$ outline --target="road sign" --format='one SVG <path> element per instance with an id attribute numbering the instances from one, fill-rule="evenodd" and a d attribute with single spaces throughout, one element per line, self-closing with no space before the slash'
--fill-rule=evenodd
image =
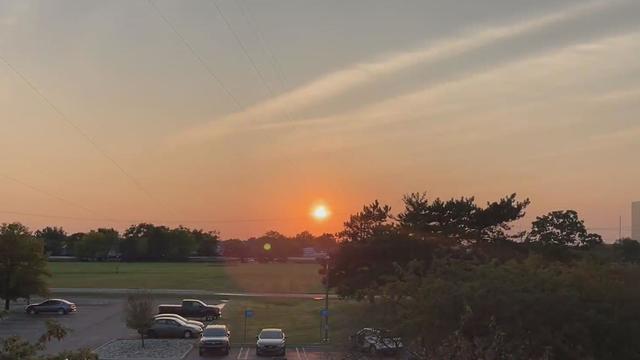
<path id="1" fill-rule="evenodd" d="M 322 309 L 320 313 L 322 318 L 327 318 L 329 314 L 329 310 L 327 309 Z"/>
<path id="2" fill-rule="evenodd" d="M 246 311 L 245 309 L 245 316 L 246 318 L 250 318 L 254 316 L 254 311 L 252 310 L 247 309 Z"/>

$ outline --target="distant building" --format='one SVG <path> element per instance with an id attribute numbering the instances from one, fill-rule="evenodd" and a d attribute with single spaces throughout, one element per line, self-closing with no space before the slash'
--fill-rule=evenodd
<path id="1" fill-rule="evenodd" d="M 640 201 L 638 202 L 634 202 L 632 205 L 632 233 L 631 235 L 632 239 L 640 241 Z"/>
<path id="2" fill-rule="evenodd" d="M 310 247 L 308 247 L 303 249 L 303 257 L 306 258 L 313 258 L 324 257 L 327 255 L 326 251 L 321 251 L 319 252 L 315 250 L 317 249 Z"/>

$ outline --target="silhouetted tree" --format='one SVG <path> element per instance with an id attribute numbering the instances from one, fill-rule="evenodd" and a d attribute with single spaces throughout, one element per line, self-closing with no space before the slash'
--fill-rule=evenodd
<path id="1" fill-rule="evenodd" d="M 44 244 L 44 249 L 45 253 L 55 256 L 59 255 L 63 255 L 63 251 L 66 247 L 67 233 L 60 227 L 46 227 L 42 229 L 37 231 L 33 234 L 38 238 L 43 240 Z"/>
<path id="2" fill-rule="evenodd" d="M 190 230 L 191 234 L 196 244 L 197 248 L 197 254 L 200 256 L 214 256 L 218 255 L 218 246 L 220 241 L 219 237 L 219 233 L 215 231 L 206 231 L 199 229 L 193 229 L 195 230 Z"/>
<path id="3" fill-rule="evenodd" d="M 620 259 L 625 262 L 636 263 L 640 263 L 640 242 L 629 238 L 617 240 L 614 245 L 614 249 Z"/>
<path id="4" fill-rule="evenodd" d="M 109 252 L 117 246 L 119 239 L 119 235 L 117 231 L 113 229 L 99 229 L 96 231 L 93 230 L 83 236 L 75 245 L 75 255 L 80 258 L 85 259 L 103 260 L 107 258 Z"/>
<path id="5" fill-rule="evenodd" d="M 565 211 L 554 211 L 539 217 L 533 222 L 531 231 L 527 237 L 527 242 L 539 245 L 548 245 L 580 247 L 586 248 L 602 243 L 603 241 L 600 235 L 593 233 L 589 233 L 584 225 L 584 221 L 580 219 L 577 212 L 573 210 L 567 210 Z"/>
<path id="6" fill-rule="evenodd" d="M 46 258 L 44 254 L 42 241 L 33 237 L 27 227 L 18 223 L 0 225 L 0 298 L 5 299 L 5 309 L 8 310 L 10 306 L 10 301 L 20 298 L 25 298 L 35 294 L 46 295 L 48 290 L 44 277 L 49 275 L 47 268 Z"/>
<path id="7" fill-rule="evenodd" d="M 474 197 L 455 199 L 444 201 L 437 198 L 431 203 L 425 193 L 413 193 L 403 197 L 405 209 L 398 216 L 399 226 L 417 236 L 431 236 L 435 235 L 475 242 L 480 240 L 489 241 L 509 238 L 508 231 L 511 230 L 510 223 L 519 219 L 525 215 L 525 209 L 531 202 L 527 199 L 518 202 L 515 194 L 502 198 L 498 201 L 488 203 L 484 208 L 476 205 Z"/>

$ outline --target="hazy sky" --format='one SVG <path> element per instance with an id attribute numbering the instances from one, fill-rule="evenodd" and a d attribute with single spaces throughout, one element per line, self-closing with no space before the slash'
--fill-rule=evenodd
<path id="1" fill-rule="evenodd" d="M 258 235 L 271 228 L 289 234 L 307 229 L 315 233 L 337 230 L 348 215 L 376 198 L 396 208 L 403 193 L 418 191 L 445 198 L 476 195 L 481 203 L 515 192 L 532 200 L 527 220 L 551 210 L 573 208 L 583 214 L 588 226 L 610 239 L 617 237 L 618 217 L 623 216 L 624 234 L 629 235 L 630 203 L 640 197 L 640 1 L 461 0 L 457 1 L 359 1 L 199 0 L 44 1 L 0 0 L 0 222 L 21 221 L 35 229 L 48 224 L 64 226 L 69 232 L 102 226 L 124 227 L 139 220 L 220 230 L 224 238 Z M 334 212 L 332 220 L 320 224 L 308 219 L 309 207 L 323 200 Z"/>

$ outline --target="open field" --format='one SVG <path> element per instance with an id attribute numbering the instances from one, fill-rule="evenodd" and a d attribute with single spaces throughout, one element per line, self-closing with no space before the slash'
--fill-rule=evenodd
<path id="1" fill-rule="evenodd" d="M 321 279 L 318 273 L 319 266 L 315 264 L 256 264 L 168 263 L 57 262 L 53 262 L 48 264 L 51 272 L 50 286 L 54 288 L 132 288 L 165 289 L 189 289 L 228 292 L 308 293 L 323 292 Z"/>
<path id="2" fill-rule="evenodd" d="M 232 343 L 239 344 L 244 341 L 244 310 L 251 309 L 254 313 L 254 317 L 247 319 L 247 343 L 254 343 L 256 334 L 260 329 L 270 327 L 284 328 L 287 335 L 287 342 L 291 344 L 303 344 L 318 343 L 322 342 L 321 325 L 321 311 L 324 306 L 324 301 L 295 299 L 259 299 L 233 298 L 227 305 L 223 312 L 223 318 L 217 321 L 228 325 L 232 332 Z M 337 343 L 343 342 L 353 332 L 355 314 L 360 313 L 355 310 L 359 307 L 357 303 L 338 300 L 332 300 L 330 304 L 330 336 Z"/>

